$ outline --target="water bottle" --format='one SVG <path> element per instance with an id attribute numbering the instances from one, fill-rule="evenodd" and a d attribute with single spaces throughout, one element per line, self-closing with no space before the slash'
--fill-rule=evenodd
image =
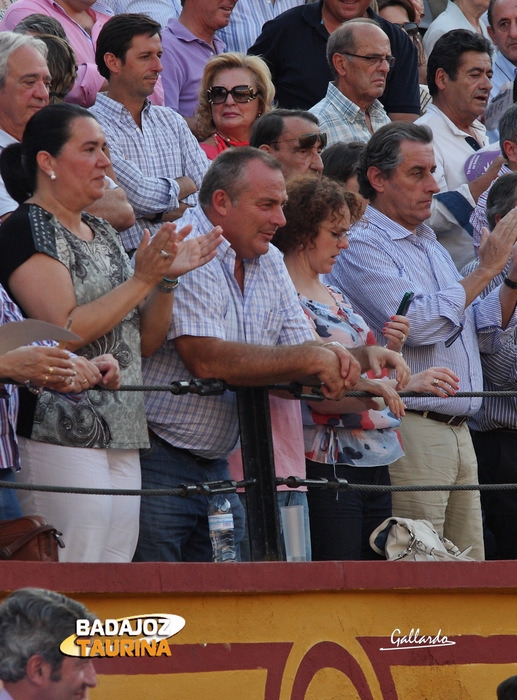
<path id="1" fill-rule="evenodd" d="M 212 544 L 213 556 L 213 562 L 236 562 L 236 551 L 234 539 L 234 528 L 233 515 L 230 502 L 222 493 L 209 497 L 208 510 L 208 519 L 210 536 Z"/>

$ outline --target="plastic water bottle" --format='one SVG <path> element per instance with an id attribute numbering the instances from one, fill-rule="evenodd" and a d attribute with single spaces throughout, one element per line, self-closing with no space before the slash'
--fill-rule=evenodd
<path id="1" fill-rule="evenodd" d="M 232 509 L 229 500 L 222 494 L 218 494 L 209 498 L 208 511 L 208 519 L 210 536 L 212 544 L 213 558 L 213 562 L 236 562 L 236 551 L 234 537 L 234 526 Z"/>

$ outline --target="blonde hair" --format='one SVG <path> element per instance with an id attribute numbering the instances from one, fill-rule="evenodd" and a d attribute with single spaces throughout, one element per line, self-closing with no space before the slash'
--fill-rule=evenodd
<path id="1" fill-rule="evenodd" d="M 197 112 L 197 135 L 202 141 L 217 131 L 212 116 L 211 106 L 208 101 L 207 94 L 208 89 L 213 86 L 213 82 L 217 74 L 222 70 L 243 69 L 251 72 L 255 80 L 259 103 L 259 115 L 271 111 L 275 93 L 275 89 L 271 79 L 271 73 L 266 63 L 259 57 L 236 52 L 229 52 L 215 56 L 206 63 L 200 86 L 199 105 Z"/>

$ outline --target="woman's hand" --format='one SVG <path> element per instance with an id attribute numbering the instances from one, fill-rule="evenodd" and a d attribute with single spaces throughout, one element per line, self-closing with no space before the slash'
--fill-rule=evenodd
<path id="1" fill-rule="evenodd" d="M 216 254 L 217 248 L 223 239 L 221 226 L 217 226 L 204 235 L 192 238 L 187 241 L 179 243 L 178 248 L 178 252 L 174 261 L 170 267 L 167 276 L 169 278 L 174 279 L 205 264 L 214 258 Z"/>
<path id="2" fill-rule="evenodd" d="M 398 394 L 394 387 L 387 382 L 382 380 L 378 380 L 364 379 L 364 383 L 362 386 L 361 390 L 369 391 L 373 394 L 382 398 L 396 418 L 399 418 L 405 415 L 405 405 L 402 398 Z M 380 410 L 378 405 L 375 407 Z"/>
<path id="3" fill-rule="evenodd" d="M 8 352 L 0 356 L 0 375 L 21 384 L 27 381 L 34 386 L 46 386 L 53 389 L 64 383 L 70 386 L 68 382 L 74 378 L 76 371 L 69 352 L 54 346 L 40 346 L 28 345 Z"/>
<path id="4" fill-rule="evenodd" d="M 437 396 L 442 398 L 450 396 L 454 396 L 459 387 L 458 383 L 459 379 L 450 369 L 442 367 L 432 367 L 428 369 L 411 376 L 410 380 L 406 387 L 406 391 L 423 392 L 431 392 Z"/>
<path id="5" fill-rule="evenodd" d="M 57 387 L 53 387 L 56 391 L 68 393 L 80 393 L 93 387 L 101 382 L 101 373 L 94 363 L 81 356 L 74 356 L 72 360 L 76 374 L 72 379 Z"/>
<path id="6" fill-rule="evenodd" d="M 121 383 L 120 367 L 118 362 L 110 353 L 92 358 L 91 363 L 95 365 L 100 372 L 101 376 L 100 384 L 111 390 L 119 390 Z"/>
<path id="7" fill-rule="evenodd" d="M 175 224 L 165 223 L 151 239 L 149 231 L 145 230 L 141 242 L 135 255 L 135 277 L 153 286 L 157 285 L 164 277 L 174 279 L 206 263 L 214 257 L 217 247 L 222 240 L 222 229 L 218 226 L 205 235 L 183 242 L 192 229 L 191 225 L 183 227 L 180 231 L 176 231 Z"/>
<path id="8" fill-rule="evenodd" d="M 406 316 L 399 315 L 391 316 L 391 320 L 387 322 L 382 332 L 387 341 L 386 347 L 396 352 L 401 352 L 403 346 L 410 332 L 410 323 Z"/>

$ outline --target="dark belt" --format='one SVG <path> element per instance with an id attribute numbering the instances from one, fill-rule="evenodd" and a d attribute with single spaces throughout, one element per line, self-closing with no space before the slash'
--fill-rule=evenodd
<path id="1" fill-rule="evenodd" d="M 411 413 L 417 414 L 423 417 L 452 426 L 456 427 L 460 427 L 470 419 L 466 416 L 450 416 L 432 411 L 421 411 L 410 409 L 406 409 L 406 412 Z"/>
<path id="2" fill-rule="evenodd" d="M 172 449 L 176 450 L 185 454 L 192 458 L 195 462 L 201 465 L 207 465 L 211 464 L 216 460 L 202 457 L 197 455 L 186 449 L 182 448 L 172 445 L 162 438 L 149 428 L 148 427 L 149 436 L 153 439 L 165 446 Z"/>

